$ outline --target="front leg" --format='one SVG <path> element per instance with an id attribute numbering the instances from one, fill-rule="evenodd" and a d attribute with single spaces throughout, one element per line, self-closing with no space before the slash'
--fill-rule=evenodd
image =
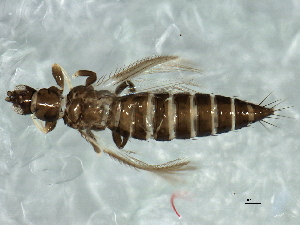
<path id="1" fill-rule="evenodd" d="M 63 91 L 64 89 L 64 82 L 66 82 L 70 91 L 73 88 L 71 84 L 70 78 L 69 77 L 65 70 L 58 64 L 53 64 L 52 67 L 52 74 L 56 82 L 61 88 Z"/>
<path id="2" fill-rule="evenodd" d="M 116 95 L 120 95 L 120 93 L 124 91 L 128 86 L 129 88 L 129 92 L 130 94 L 134 94 L 136 91 L 135 85 L 131 82 L 131 81 L 127 80 L 121 83 L 121 84 L 117 86 L 116 91 L 115 90 Z"/>
<path id="3" fill-rule="evenodd" d="M 33 122 L 38 129 L 44 133 L 48 133 L 54 129 L 56 127 L 57 121 L 50 122 L 46 121 L 44 125 L 43 122 L 43 121 L 39 119 L 33 114 L 31 114 L 31 115 Z"/>
<path id="4" fill-rule="evenodd" d="M 86 86 L 88 86 L 92 84 L 96 81 L 97 77 L 96 73 L 92 71 L 84 70 L 80 70 L 76 72 L 73 76 L 74 77 L 83 76 L 87 76 L 86 82 Z"/>

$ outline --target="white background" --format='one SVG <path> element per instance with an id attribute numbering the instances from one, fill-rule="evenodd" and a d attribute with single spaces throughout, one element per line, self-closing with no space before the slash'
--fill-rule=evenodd
<path id="1" fill-rule="evenodd" d="M 300 158 L 299 124 L 300 18 L 300 2 L 291 0 L 204 1 L 200 0 L 172 1 L 162 0 L 142 1 L 50 0 L 38 1 L 32 0 L 2 0 L 0 4 L 0 48 L 1 60 L 0 73 L 1 105 L 0 140 L 0 224 L 299 224 L 300 184 L 299 178 Z M 42 88 L 55 85 L 51 72 L 51 65 L 58 62 L 70 75 L 81 69 L 92 70 L 102 75 L 147 56 L 164 54 L 177 55 L 191 61 L 206 73 L 197 79 L 202 87 L 199 92 L 219 94 L 258 103 L 272 91 L 266 103 L 279 99 L 285 100 L 277 107 L 295 106 L 278 113 L 293 118 L 266 119 L 279 128 L 268 125 L 266 129 L 258 123 L 235 132 L 191 140 L 175 140 L 171 142 L 139 141 L 132 139 L 125 149 L 137 151 L 136 157 L 150 163 L 162 163 L 183 156 L 189 157 L 199 169 L 164 178 L 148 172 L 136 170 L 120 164 L 106 155 L 97 155 L 77 131 L 65 126 L 61 120 L 56 129 L 46 135 L 37 130 L 29 116 L 21 116 L 12 111 L 11 104 L 4 101 L 7 92 L 19 84 L 26 84 L 35 88 Z M 170 200 L 173 193 L 184 195 L 175 200 L 175 204 L 182 218 L 178 218 L 171 207 Z M 248 199 L 262 205 L 245 205 Z M 103 136 L 109 143 L 110 133 L 104 132 Z M 78 78 L 73 84 L 77 85 L 83 83 L 83 79 Z"/>

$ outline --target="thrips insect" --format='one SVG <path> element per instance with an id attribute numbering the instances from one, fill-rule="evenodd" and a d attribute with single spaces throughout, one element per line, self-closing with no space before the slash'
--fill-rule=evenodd
<path id="1" fill-rule="evenodd" d="M 52 65 L 52 74 L 59 88 L 54 86 L 37 90 L 26 85 L 18 85 L 14 91 L 8 91 L 6 101 L 13 103 L 13 107 L 16 112 L 23 115 L 32 114 L 33 121 L 38 128 L 45 133 L 52 131 L 55 127 L 58 120 L 62 118 L 66 125 L 79 131 L 82 136 L 91 144 L 97 153 L 104 152 L 123 163 L 139 169 L 158 172 L 169 172 L 188 169 L 188 160 L 181 158 L 159 165 L 149 165 L 133 157 L 125 150 L 114 151 L 104 146 L 100 146 L 94 133 L 108 128 L 112 131 L 112 138 L 118 149 L 122 149 L 130 137 L 141 140 L 154 139 L 158 141 L 169 141 L 173 139 L 186 139 L 218 134 L 242 128 L 273 115 L 276 110 L 272 107 L 254 104 L 234 98 L 200 93 L 192 93 L 177 86 L 173 91 L 169 90 L 172 85 L 146 92 L 138 92 L 132 80 L 142 74 L 148 74 L 160 72 L 185 71 L 192 72 L 201 72 L 182 63 L 178 56 L 156 56 L 142 59 L 122 69 L 116 71 L 112 76 L 102 76 L 97 82 L 97 76 L 95 72 L 84 70 L 77 71 L 74 76 L 86 76 L 86 84 L 72 88 L 67 73 L 57 64 Z M 102 89 L 109 82 L 116 87 L 114 91 Z M 69 86 L 70 91 L 65 98 L 63 94 L 65 83 Z"/>

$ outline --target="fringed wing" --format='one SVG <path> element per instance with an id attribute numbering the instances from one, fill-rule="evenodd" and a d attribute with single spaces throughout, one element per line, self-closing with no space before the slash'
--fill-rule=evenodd
<path id="1" fill-rule="evenodd" d="M 194 68 L 190 66 L 188 62 L 181 59 L 177 56 L 154 56 L 152 57 L 147 57 L 137 61 L 124 68 L 117 69 L 113 75 L 109 75 L 106 79 L 106 75 L 98 80 L 97 85 L 104 85 L 107 83 L 113 83 L 113 85 L 116 85 L 127 80 L 131 80 L 138 77 L 139 75 L 143 74 L 166 73 L 170 72 L 187 71 L 197 73 L 203 72 L 199 69 Z"/>
<path id="2" fill-rule="evenodd" d="M 100 154 L 101 152 L 102 151 L 121 163 L 132 167 L 136 169 L 139 169 L 153 172 L 162 173 L 173 173 L 178 171 L 191 170 L 195 169 L 195 167 L 188 165 L 191 162 L 184 158 L 181 158 L 161 164 L 157 165 L 150 165 L 129 155 L 131 152 L 129 151 L 110 149 L 103 145 L 99 144 L 100 142 L 101 144 L 101 139 L 97 139 L 93 132 L 90 130 L 79 130 L 79 131 L 84 139 L 85 138 L 93 147 L 95 152 L 96 152 Z"/>
<path id="3" fill-rule="evenodd" d="M 189 165 L 190 161 L 184 158 L 179 158 L 175 160 L 167 162 L 162 164 L 156 165 L 150 165 L 131 156 L 130 156 L 123 151 L 119 150 L 118 153 L 114 151 L 110 150 L 106 148 L 102 148 L 102 150 L 114 159 L 118 161 L 123 164 L 130 166 L 136 169 L 146 170 L 147 171 L 163 173 L 172 173 L 180 171 L 193 170 L 197 168 Z"/>

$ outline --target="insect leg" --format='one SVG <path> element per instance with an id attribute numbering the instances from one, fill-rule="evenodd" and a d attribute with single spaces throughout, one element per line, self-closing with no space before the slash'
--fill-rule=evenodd
<path id="1" fill-rule="evenodd" d="M 130 81 L 128 80 L 121 83 L 121 84 L 117 86 L 116 91 L 115 90 L 116 95 L 118 95 L 122 92 L 128 87 L 129 87 L 129 93 L 132 94 L 136 92 L 135 85 Z"/>
<path id="2" fill-rule="evenodd" d="M 71 91 L 72 87 L 71 82 L 69 77 L 65 70 L 58 64 L 53 64 L 52 67 L 52 74 L 57 84 L 64 90 L 64 83 L 66 82 L 68 86 L 68 87 Z"/>
<path id="3" fill-rule="evenodd" d="M 126 144 L 129 139 L 130 134 L 128 133 L 130 132 L 125 132 L 125 134 L 121 136 L 119 132 L 115 131 L 112 131 L 112 134 L 113 140 L 116 145 L 119 149 L 122 149 Z"/>
<path id="4" fill-rule="evenodd" d="M 31 114 L 33 122 L 38 129 L 44 133 L 48 133 L 54 129 L 56 127 L 57 121 L 51 122 L 47 122 L 46 120 L 45 125 L 44 125 L 42 120 L 38 119 L 34 114 Z"/>
<path id="5" fill-rule="evenodd" d="M 83 76 L 87 76 L 88 78 L 86 80 L 86 86 L 88 86 L 92 84 L 96 81 L 97 77 L 97 74 L 95 72 L 87 70 L 80 70 L 76 72 L 73 76 L 74 77 Z"/>

